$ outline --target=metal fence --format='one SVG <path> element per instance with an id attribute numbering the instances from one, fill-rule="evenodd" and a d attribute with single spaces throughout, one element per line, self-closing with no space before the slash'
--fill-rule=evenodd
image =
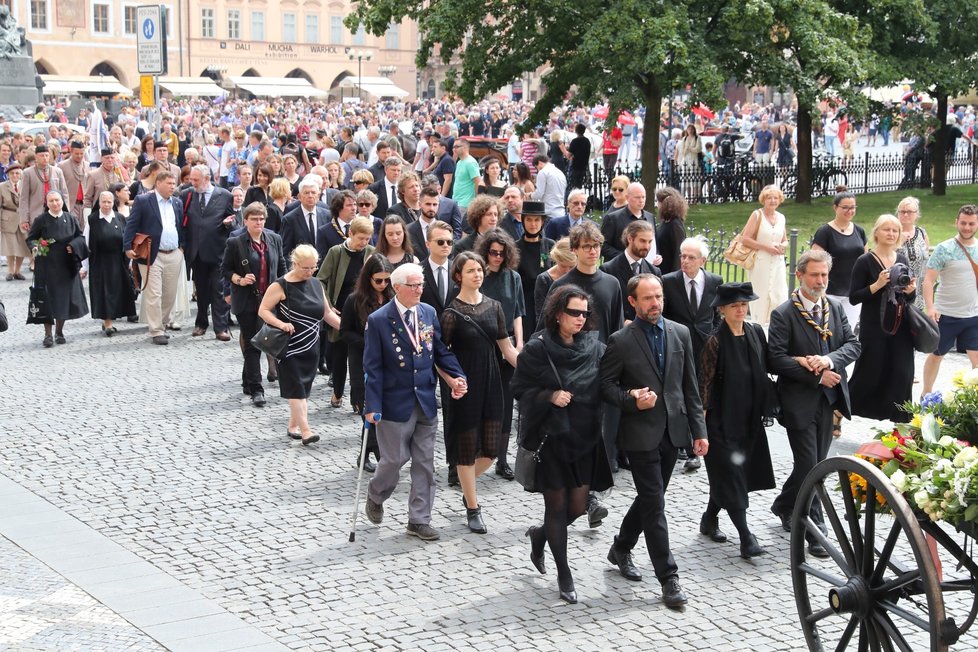
<path id="1" fill-rule="evenodd" d="M 687 223 L 687 236 L 702 235 L 706 240 L 710 252 L 704 267 L 707 271 L 720 275 L 727 282 L 743 282 L 749 280 L 746 270 L 725 260 L 723 254 L 736 232 L 727 232 L 723 227 L 714 230 L 708 227 L 698 230 L 691 224 Z M 811 236 L 806 239 L 800 238 L 798 229 L 790 229 L 788 247 L 785 253 L 786 259 L 786 273 L 788 280 L 789 289 L 793 290 L 795 286 L 795 277 L 793 273 L 798 256 L 804 251 L 810 247 Z"/>
<path id="2" fill-rule="evenodd" d="M 788 198 L 794 198 L 798 181 L 797 165 L 781 166 L 757 163 L 749 156 L 742 156 L 729 164 L 716 166 L 709 171 L 697 166 L 660 165 L 658 187 L 671 186 L 681 191 L 689 203 L 713 203 L 755 201 L 765 185 L 777 184 Z M 862 156 L 846 158 L 818 155 L 813 160 L 812 197 L 833 195 L 842 184 L 857 193 L 867 193 L 931 187 L 932 167 L 929 156 L 875 155 L 866 152 Z M 978 157 L 971 151 L 963 151 L 948 159 L 946 177 L 948 185 L 978 184 Z M 592 198 L 591 209 L 600 210 L 610 204 L 610 179 L 600 163 L 595 163 L 586 178 L 584 186 Z M 641 180 L 641 165 L 626 167 L 615 167 L 612 176 L 623 175 L 635 181 Z"/>

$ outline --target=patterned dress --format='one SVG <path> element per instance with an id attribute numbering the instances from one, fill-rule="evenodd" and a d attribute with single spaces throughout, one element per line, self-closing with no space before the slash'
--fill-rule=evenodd
<path id="1" fill-rule="evenodd" d="M 925 239 L 926 235 L 925 231 L 921 227 L 915 226 L 913 235 L 905 241 L 900 251 L 906 255 L 909 262 L 910 271 L 912 276 L 919 280 L 917 285 L 918 291 L 914 303 L 921 310 L 925 309 L 922 289 L 922 282 L 926 267 L 928 255 L 927 247 Z"/>
<path id="2" fill-rule="evenodd" d="M 325 302 L 322 283 L 316 278 L 298 282 L 288 282 L 283 278 L 275 281 L 283 288 L 286 298 L 278 304 L 279 315 L 282 320 L 292 323 L 295 329 L 284 355 L 278 366 L 281 398 L 289 399 L 303 399 L 309 397 L 313 381 L 318 372 L 320 329 L 325 311 Z"/>

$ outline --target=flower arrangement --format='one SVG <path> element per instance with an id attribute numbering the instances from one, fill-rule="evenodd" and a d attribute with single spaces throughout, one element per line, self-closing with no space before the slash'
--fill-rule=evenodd
<path id="1" fill-rule="evenodd" d="M 48 255 L 50 250 L 50 246 L 56 242 L 54 239 L 42 238 L 37 241 L 35 256 L 43 257 Z"/>

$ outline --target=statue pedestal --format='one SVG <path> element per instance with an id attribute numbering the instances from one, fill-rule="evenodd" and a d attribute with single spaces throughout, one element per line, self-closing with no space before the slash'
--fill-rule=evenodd
<path id="1" fill-rule="evenodd" d="M 41 92 L 39 88 L 33 60 L 31 56 L 16 55 L 9 58 L 0 60 L 0 110 L 6 119 L 23 119 L 24 112 L 28 110 L 33 111 L 41 99 Z"/>

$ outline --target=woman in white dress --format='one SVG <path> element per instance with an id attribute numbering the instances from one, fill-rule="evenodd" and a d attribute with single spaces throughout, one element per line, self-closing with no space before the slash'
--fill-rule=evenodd
<path id="1" fill-rule="evenodd" d="M 787 245 L 787 238 L 784 215 L 777 210 L 784 199 L 782 191 L 775 185 L 768 185 L 761 191 L 759 198 L 762 208 L 755 210 L 751 215 L 743 231 L 742 244 L 757 251 L 754 268 L 747 273 L 755 293 L 759 298 L 749 304 L 751 317 L 756 323 L 766 326 L 769 322 L 771 311 L 788 299 L 785 253 Z"/>

